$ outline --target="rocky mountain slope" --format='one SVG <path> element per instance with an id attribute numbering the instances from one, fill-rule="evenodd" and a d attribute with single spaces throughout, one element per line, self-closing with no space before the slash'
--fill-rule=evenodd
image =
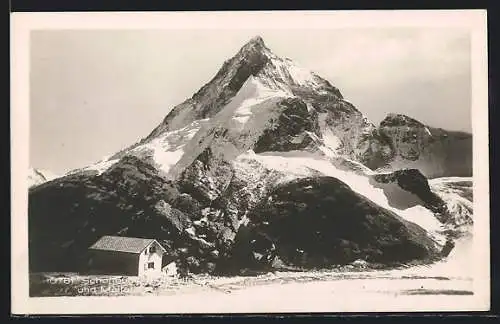
<path id="1" fill-rule="evenodd" d="M 447 224 L 456 221 L 452 214 L 455 210 L 449 199 L 433 192 L 425 176 L 466 175 L 471 166 L 466 143 L 471 136 L 431 129 L 405 116 L 391 114 L 376 128 L 326 80 L 287 59 L 282 59 L 271 52 L 260 37 L 254 37 L 234 57 L 226 61 L 214 78 L 186 101 L 175 107 L 151 133 L 139 142 L 93 165 L 71 172 L 66 176 L 32 188 L 29 197 L 30 271 L 67 270 L 85 267 L 85 249 L 103 235 L 121 235 L 157 238 L 186 270 L 197 272 L 220 272 L 237 271 L 243 268 L 270 268 L 277 263 L 307 267 L 322 267 L 362 259 L 385 263 L 435 259 L 449 239 Z"/>

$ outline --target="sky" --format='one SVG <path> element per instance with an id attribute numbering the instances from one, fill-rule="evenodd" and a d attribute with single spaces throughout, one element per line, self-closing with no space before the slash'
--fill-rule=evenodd
<path id="1" fill-rule="evenodd" d="M 260 35 L 268 47 L 277 55 L 291 59 L 328 80 L 373 123 L 378 124 L 389 112 L 405 114 L 433 127 L 471 132 L 471 62 L 470 37 L 466 30 L 453 28 L 426 29 L 424 28 L 379 28 L 311 30 L 153 30 L 44 30 L 32 31 L 30 45 L 30 163 L 32 167 L 46 169 L 59 174 L 91 164 L 128 146 L 146 136 L 157 126 L 173 107 L 191 96 L 215 75 L 225 60 L 231 57 L 253 36 Z"/>

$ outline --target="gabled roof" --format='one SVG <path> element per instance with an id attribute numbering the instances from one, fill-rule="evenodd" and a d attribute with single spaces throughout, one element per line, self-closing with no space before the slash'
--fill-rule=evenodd
<path id="1" fill-rule="evenodd" d="M 104 236 L 101 238 L 88 249 L 97 250 L 113 251 L 135 253 L 140 253 L 148 246 L 153 242 L 156 242 L 161 248 L 165 252 L 167 251 L 154 239 L 135 238 L 131 237 L 109 236 Z"/>

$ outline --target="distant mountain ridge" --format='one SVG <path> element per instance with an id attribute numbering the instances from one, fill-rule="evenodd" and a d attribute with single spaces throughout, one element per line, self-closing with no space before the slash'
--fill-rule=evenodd
<path id="1" fill-rule="evenodd" d="M 385 137 L 389 139 L 391 144 L 394 149 L 392 159 L 388 161 L 388 165 L 380 168 L 382 170 L 390 169 L 391 170 L 402 168 L 414 168 L 418 169 L 429 178 L 455 176 L 472 177 L 472 135 L 466 132 L 452 131 L 448 131 L 438 128 L 429 127 L 416 120 L 404 115 L 398 114 L 389 114 L 380 124 L 379 130 Z"/>
<path id="2" fill-rule="evenodd" d="M 39 185 L 46 182 L 54 179 L 58 177 L 58 176 L 50 171 L 36 168 L 30 168 L 28 172 L 28 186 L 31 187 Z"/>

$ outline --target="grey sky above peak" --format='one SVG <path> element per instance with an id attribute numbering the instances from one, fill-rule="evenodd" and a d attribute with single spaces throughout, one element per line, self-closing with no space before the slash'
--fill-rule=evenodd
<path id="1" fill-rule="evenodd" d="M 150 133 L 173 107 L 191 96 L 214 76 L 225 61 L 236 54 L 241 47 L 256 37 L 261 37 L 266 47 L 279 56 L 290 59 L 326 79 L 374 123 L 378 124 L 388 113 L 398 113 L 407 115 L 433 127 L 471 132 L 471 85 L 470 38 L 467 30 L 453 29 L 370 28 L 366 29 L 295 30 L 89 30 L 34 31 L 31 36 L 30 97 L 30 166 L 61 173 L 93 163 L 139 140 Z"/>

